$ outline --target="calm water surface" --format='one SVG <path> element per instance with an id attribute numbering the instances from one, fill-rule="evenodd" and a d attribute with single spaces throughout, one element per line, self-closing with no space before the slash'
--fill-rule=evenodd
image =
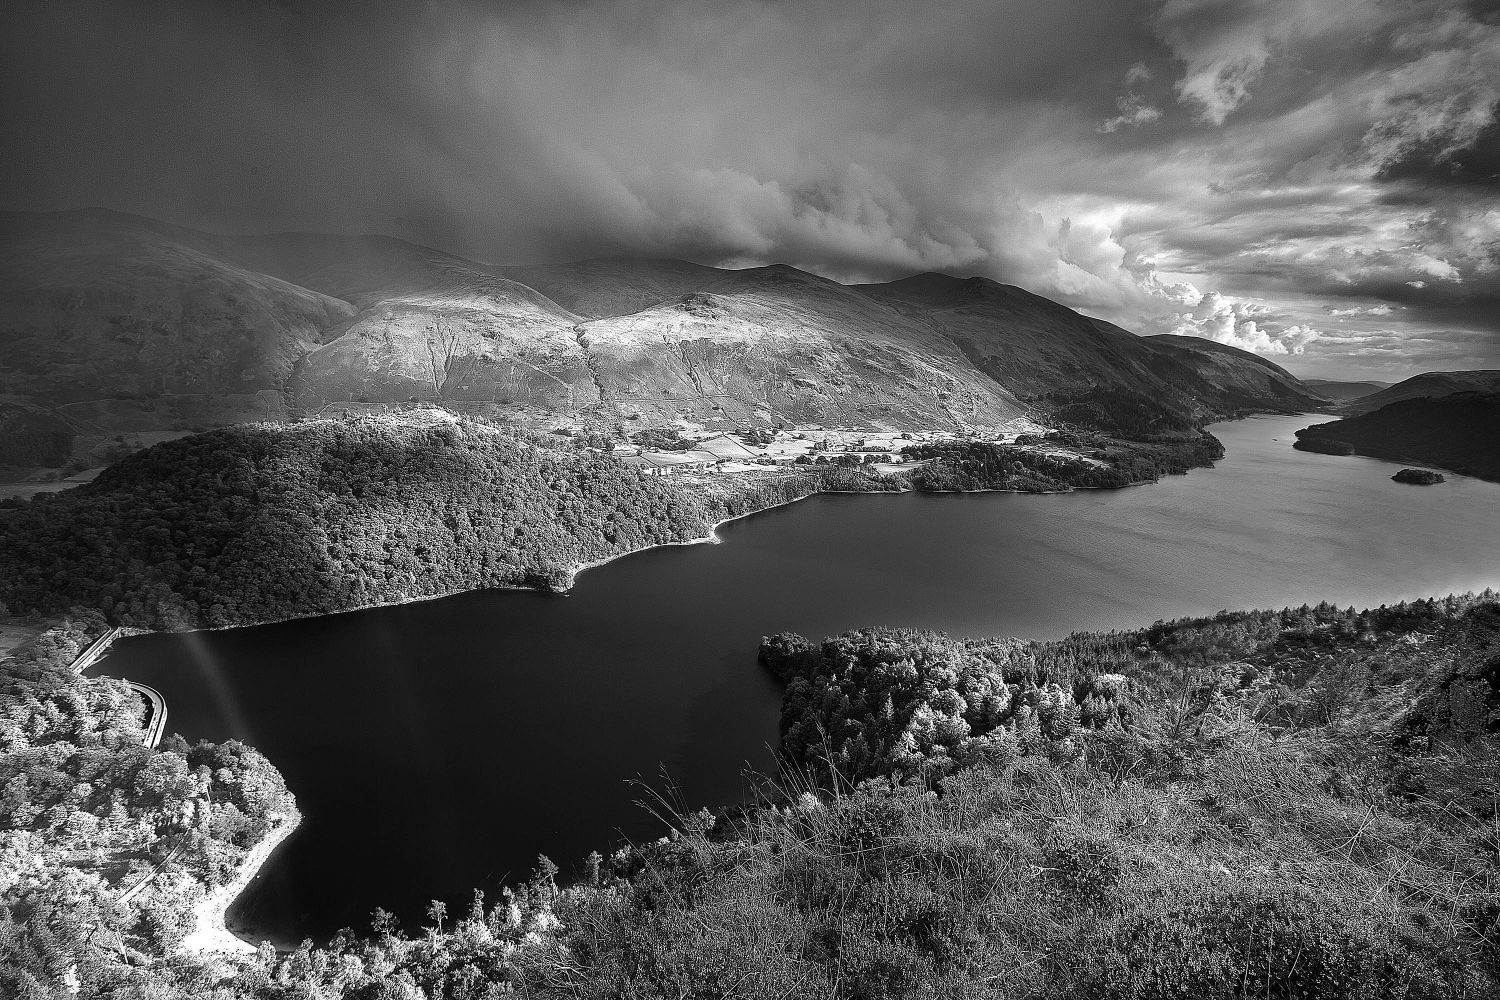
<path id="1" fill-rule="evenodd" d="M 1049 637 L 1234 608 L 1277 607 L 1325 600 L 1361 606 L 1500 585 L 1500 486 L 1460 477 L 1428 489 L 1392 483 L 1393 464 L 1292 451 L 1292 431 L 1321 417 L 1260 417 L 1213 427 L 1229 452 L 1220 465 L 1146 487 L 1051 496 L 998 494 L 817 497 L 724 526 L 721 545 L 665 548 L 632 556 L 581 575 L 572 597 L 486 591 L 423 603 L 223 632 L 138 637 L 120 643 L 96 670 L 153 684 L 169 701 L 169 727 L 191 740 L 237 738 L 258 747 L 282 770 L 306 818 L 229 914 L 240 933 L 284 943 L 366 925 L 376 905 L 415 921 L 433 897 L 465 909 L 470 891 L 525 877 L 540 852 L 568 867 L 592 850 L 661 834 L 662 826 L 639 806 L 638 777 L 660 790 L 666 772 L 692 806 L 732 802 L 742 793 L 744 768 L 769 771 L 781 691 L 754 661 L 760 636 L 790 629 L 817 637 L 871 624 L 929 627 L 959 634 Z"/>

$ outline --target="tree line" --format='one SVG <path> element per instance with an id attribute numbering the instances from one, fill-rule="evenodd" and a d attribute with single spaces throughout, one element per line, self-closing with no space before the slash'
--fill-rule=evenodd
<path id="1" fill-rule="evenodd" d="M 982 758 L 995 738 L 1032 746 L 1070 740 L 1084 730 L 1128 730 L 1145 705 L 1173 702 L 1187 715 L 1233 700 L 1260 722 L 1277 728 L 1329 724 L 1346 711 L 1366 714 L 1360 724 L 1416 738 L 1447 733 L 1470 739 L 1500 732 L 1500 605 L 1489 591 L 1477 597 L 1430 599 L 1362 611 L 1325 604 L 1273 611 L 1224 612 L 1212 618 L 1161 622 L 1140 630 L 1076 634 L 1056 641 L 957 638 L 921 630 L 873 629 L 851 632 L 815 643 L 791 633 L 763 638 L 759 661 L 788 684 L 780 721 L 784 753 L 823 778 L 856 782 L 880 775 L 944 775 Z M 1389 699 L 1371 697 L 1375 690 L 1391 692 Z"/>
<path id="2" fill-rule="evenodd" d="M 108 468 L 93 482 L 65 493 L 40 495 L 0 524 L 0 599 L 17 611 L 55 612 L 77 604 L 99 609 L 115 623 L 158 629 L 231 625 L 325 613 L 400 599 L 489 587 L 567 588 L 575 566 L 650 546 L 700 537 L 717 521 L 823 489 L 891 489 L 877 477 L 843 472 L 782 478 L 727 477 L 706 487 L 640 474 L 612 458 L 564 440 L 503 432 L 477 421 L 356 417 L 285 425 L 253 425 L 225 428 L 157 445 Z"/>
<path id="3" fill-rule="evenodd" d="M 911 483 L 919 490 L 950 492 L 995 489 L 1031 492 L 1052 492 L 1080 488 L 1120 488 L 1210 465 L 1224 456 L 1223 445 L 1205 430 L 1184 436 L 1145 441 L 1105 438 L 1101 435 L 1058 435 L 1052 443 L 1077 447 L 1082 445 L 1089 458 L 1073 454 L 1051 454 L 1020 445 L 969 441 L 947 441 L 917 444 L 905 450 L 910 458 L 929 462 L 911 472 Z"/>

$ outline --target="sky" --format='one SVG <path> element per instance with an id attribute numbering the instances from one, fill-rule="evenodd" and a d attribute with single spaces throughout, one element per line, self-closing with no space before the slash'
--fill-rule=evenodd
<path id="1" fill-rule="evenodd" d="M 1303 376 L 1395 381 L 1421 371 L 1500 367 L 1500 0 L 1000 0 L 805 0 L 300 2 L 296 0 L 53 0 L 7 4 L 0 16 L 0 106 L 8 147 L 0 167 L 0 209 L 40 211 L 102 206 L 220 232 L 307 230 L 394 235 L 500 264 L 615 255 L 674 256 L 728 267 L 781 261 L 849 282 L 934 270 L 1011 282 L 1142 334 L 1194 334 L 1255 351 Z"/>

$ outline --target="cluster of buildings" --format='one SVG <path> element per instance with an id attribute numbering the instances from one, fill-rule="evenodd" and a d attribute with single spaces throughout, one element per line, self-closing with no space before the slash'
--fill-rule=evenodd
<path id="1" fill-rule="evenodd" d="M 863 439 L 845 441 L 840 448 L 830 448 L 831 439 L 807 440 L 799 433 L 796 441 L 781 440 L 767 448 L 755 448 L 724 434 L 696 442 L 690 451 L 642 451 L 638 454 L 621 457 L 624 463 L 651 475 L 667 475 L 675 472 L 708 471 L 740 472 L 767 466 L 789 466 L 801 462 L 806 463 L 816 456 L 821 461 L 842 454 L 868 453 L 872 459 L 888 465 L 902 463 L 904 458 L 895 447 L 866 443 Z"/>

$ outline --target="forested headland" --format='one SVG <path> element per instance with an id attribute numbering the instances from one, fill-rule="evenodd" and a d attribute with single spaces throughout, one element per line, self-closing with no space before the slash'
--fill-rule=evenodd
<path id="1" fill-rule="evenodd" d="M 1393 402 L 1373 411 L 1297 430 L 1296 449 L 1339 455 L 1357 454 L 1370 457 L 1420 464 L 1500 483 L 1500 392 L 1458 392 L 1443 396 L 1410 398 Z"/>
<path id="2" fill-rule="evenodd" d="M 921 491 L 950 492 L 996 489 L 1026 492 L 1059 492 L 1077 488 L 1122 488 L 1207 466 L 1224 457 L 1223 445 L 1207 430 L 1140 440 L 1110 437 L 1097 432 L 1055 431 L 1040 439 L 1010 445 L 964 441 L 924 443 L 906 450 L 909 457 L 928 462 L 910 472 L 912 485 Z"/>
<path id="3" fill-rule="evenodd" d="M 1019 446 L 956 442 L 913 447 L 911 455 L 928 461 L 911 472 L 885 476 L 861 465 L 828 464 L 732 475 L 649 477 L 572 438 L 528 434 L 434 409 L 400 414 L 232 426 L 163 443 L 126 458 L 75 490 L 38 496 L 0 519 L 0 600 L 13 610 L 54 614 L 75 606 L 99 609 L 115 624 L 158 630 L 239 625 L 299 617 L 490 587 L 568 588 L 578 567 L 657 545 L 703 538 L 720 521 L 820 492 L 1001 489 L 1037 491 L 1123 486 L 1210 463 L 1224 452 L 1208 433 L 1138 443 L 1085 432 L 1047 441 L 1062 457 Z"/>
<path id="4" fill-rule="evenodd" d="M 485 587 L 569 587 L 575 567 L 651 546 L 703 537 L 717 521 L 817 492 L 832 475 L 839 488 L 890 489 L 875 475 L 846 469 L 815 475 L 726 477 L 709 489 L 637 473 L 611 457 L 560 439 L 523 434 L 435 411 L 405 414 L 225 428 L 154 446 L 119 463 L 79 489 L 38 497 L 0 523 L 0 599 L 16 610 L 50 613 L 76 605 L 101 609 L 114 623 L 153 629 L 214 627 L 306 616 Z"/>
<path id="5" fill-rule="evenodd" d="M 429 909 L 429 926 L 412 934 L 377 910 L 368 926 L 286 953 L 209 960 L 170 954 L 172 917 L 103 914 L 82 929 L 74 917 L 100 875 L 86 868 L 142 815 L 170 824 L 207 781 L 247 819 L 208 824 L 208 834 L 254 822 L 250 752 L 232 746 L 129 752 L 140 773 L 190 779 L 148 782 L 140 776 L 111 803 L 78 797 L 79 772 L 34 784 L 25 769 L 6 765 L 7 790 L 26 772 L 28 810 L 0 809 L 0 828 L 12 846 L 0 868 L 0 992 L 30 999 L 84 995 L 112 1000 L 712 996 L 1483 999 L 1500 989 L 1500 602 L 1493 592 L 1358 611 L 1325 605 L 1166 622 L 1127 632 L 1074 634 L 1060 642 L 955 638 L 929 632 L 871 629 L 813 642 L 791 635 L 766 638 L 762 662 L 788 680 L 782 730 L 787 769 L 755 802 L 716 813 L 667 812 L 668 834 L 655 842 L 593 855 L 576 885 L 557 882 L 558 866 L 540 858 L 535 876 L 495 899 Z M 32 677 L 6 663 L 31 708 L 8 713 L 34 746 L 125 745 L 136 732 L 114 681 Z M 65 831 L 69 850 L 27 853 Z"/>

